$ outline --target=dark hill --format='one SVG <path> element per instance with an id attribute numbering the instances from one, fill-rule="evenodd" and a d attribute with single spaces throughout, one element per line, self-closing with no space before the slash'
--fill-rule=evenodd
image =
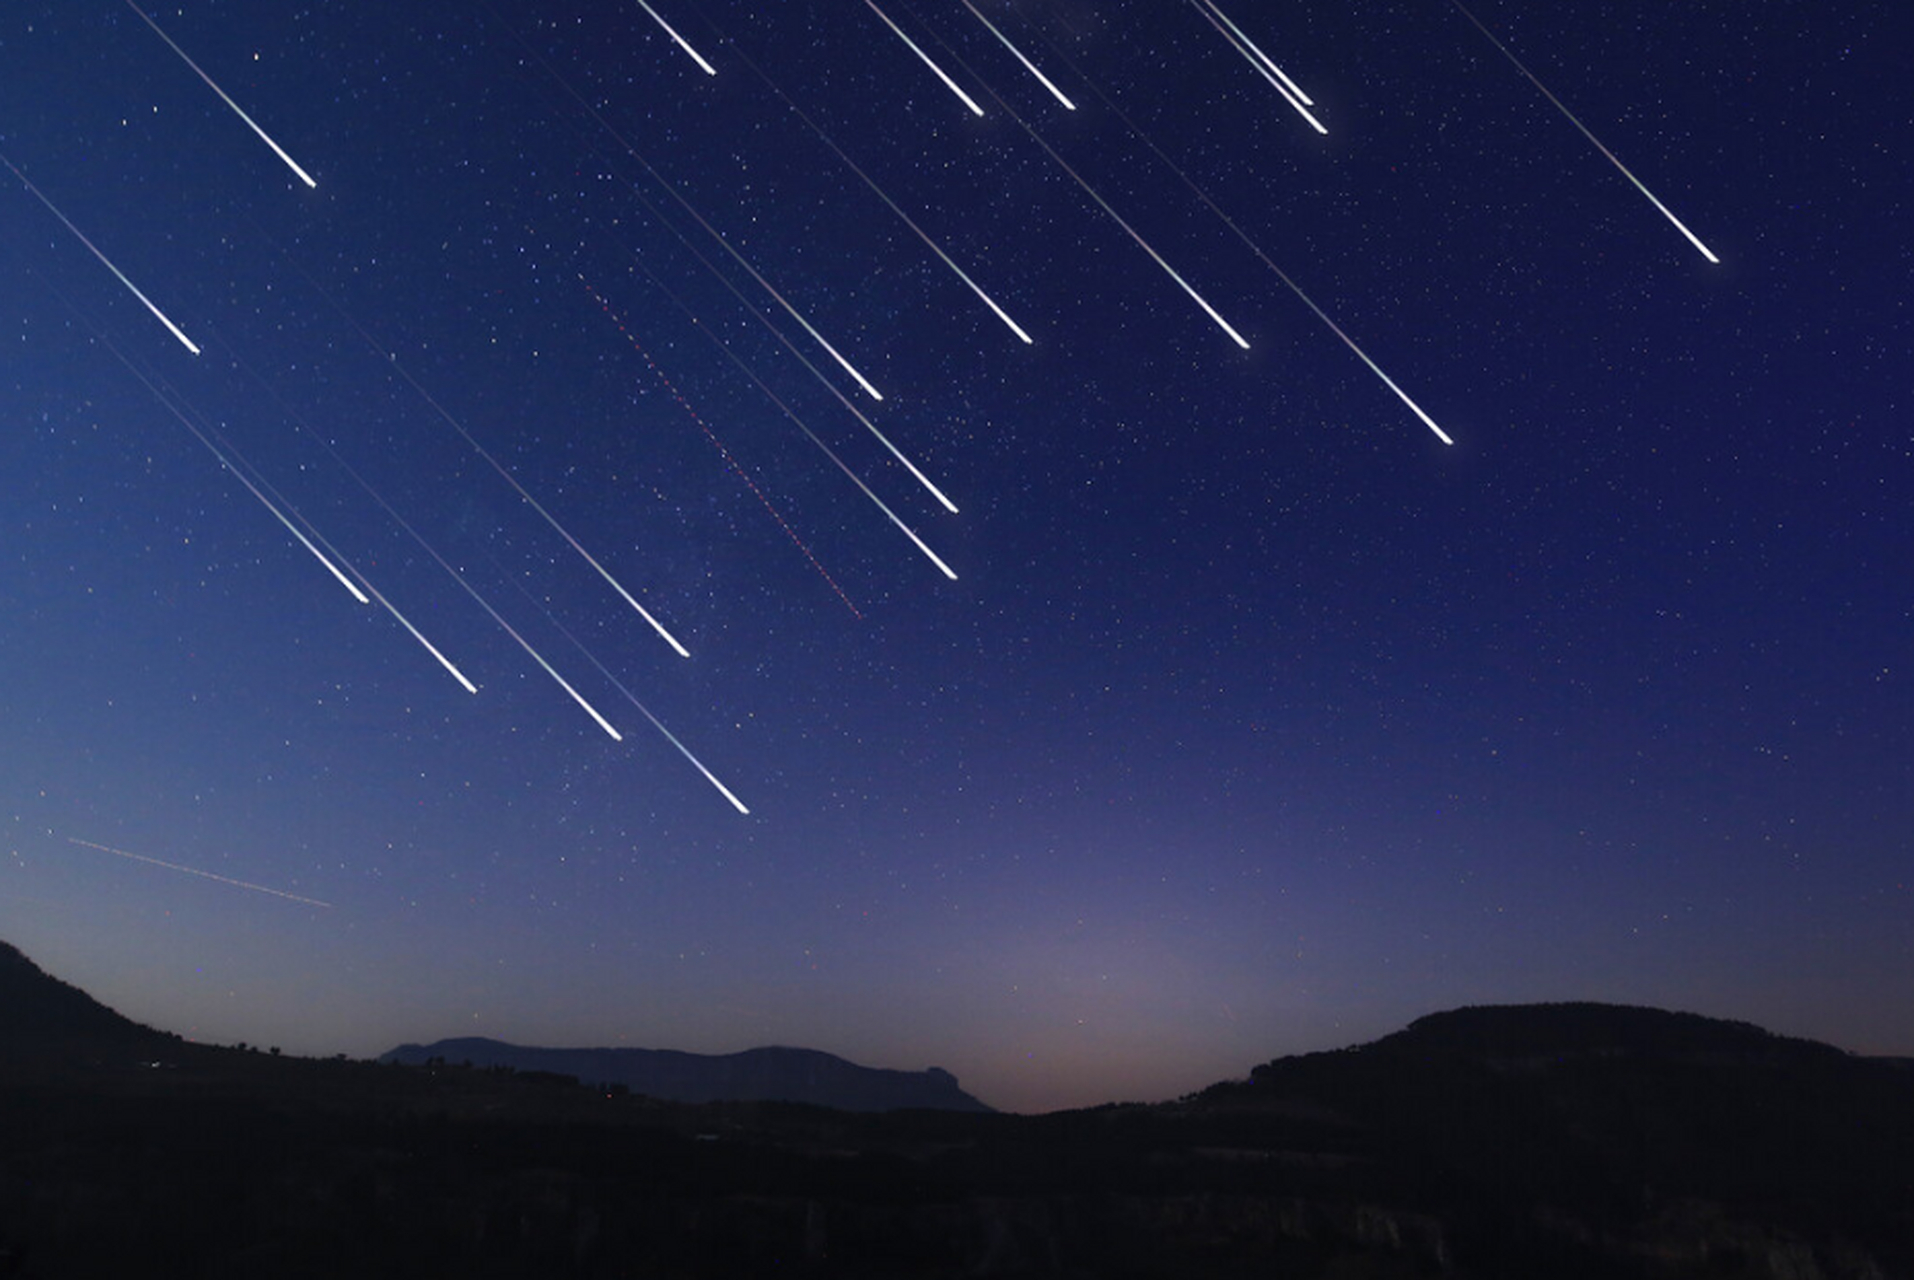
<path id="1" fill-rule="evenodd" d="M 1814 1063 L 1841 1051 L 1815 1042 L 1778 1036 L 1751 1024 L 1658 1009 L 1585 1002 L 1504 1006 L 1471 1006 L 1425 1016 L 1371 1046 L 1375 1051 L 1414 1054 L 1449 1054 L 1503 1062 L 1556 1060 L 1585 1056 L 1710 1057 L 1750 1061 L 1767 1059 Z"/>
<path id="2" fill-rule="evenodd" d="M 961 1090 L 954 1075 L 935 1067 L 919 1072 L 868 1068 L 820 1051 L 770 1046 L 727 1055 L 702 1055 L 676 1051 L 623 1048 L 557 1049 L 519 1046 L 483 1038 L 441 1040 L 431 1045 L 402 1045 L 382 1056 L 381 1061 L 420 1066 L 431 1060 L 570 1076 L 589 1084 L 618 1084 L 647 1097 L 689 1104 L 725 1101 L 790 1101 L 851 1111 L 883 1111 L 916 1108 L 987 1113 L 991 1109 Z"/>
<path id="3" fill-rule="evenodd" d="M 1617 1260 L 1687 1252 L 1726 1275 L 1770 1275 L 1722 1260 L 1728 1253 L 1787 1249 L 1776 1241 L 1832 1232 L 1844 1238 L 1898 1241 L 1889 1277 L 1914 1273 L 1914 1079 L 1890 1062 L 1858 1058 L 1824 1044 L 1778 1036 L 1748 1024 L 1644 1008 L 1581 1003 L 1466 1008 L 1426 1017 L 1367 1046 L 1275 1060 L 1254 1069 L 1250 1082 L 1216 1085 L 1199 1096 L 1199 1110 L 1315 1118 L 1320 1129 L 1302 1140 L 1357 1155 L 1394 1187 L 1393 1197 L 1433 1213 L 1462 1232 L 1470 1222 L 1498 1239 L 1476 1243 L 1542 1275 L 1563 1265 L 1551 1256 L 1575 1235 L 1596 1252 L 1581 1274 L 1598 1275 Z M 1824 1257 L 1802 1275 L 1842 1274 Z M 1725 1222 L 1742 1235 L 1740 1246 L 1720 1243 Z"/>
<path id="4" fill-rule="evenodd" d="M 26 1051 L 41 1052 L 57 1046 L 82 1046 L 90 1044 L 127 1044 L 159 1038 L 160 1034 L 115 1012 L 77 988 L 45 973 L 14 946 L 0 941 L 0 1051 L 12 1055 Z"/>

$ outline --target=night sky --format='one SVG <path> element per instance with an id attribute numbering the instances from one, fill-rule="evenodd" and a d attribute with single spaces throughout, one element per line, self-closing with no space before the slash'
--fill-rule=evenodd
<path id="1" fill-rule="evenodd" d="M 1460 1004 L 1591 998 L 1693 1010 L 1875 1053 L 1914 1053 L 1914 442 L 1913 130 L 1904 15 L 1888 3 L 1476 3 L 1471 11 L 1723 261 L 1710 264 L 1449 0 L 1223 7 L 1315 99 L 1320 136 L 1191 3 L 975 0 L 1079 109 L 1067 111 L 958 0 L 881 0 L 884 12 L 984 108 L 977 118 L 866 4 L 656 0 L 710 77 L 636 3 L 169 3 L 153 20 L 318 183 L 310 190 L 122 0 L 18 0 L 0 20 L 0 455 L 0 938 L 132 1017 L 201 1040 L 360 1056 L 448 1035 L 721 1052 L 792 1043 L 891 1068 L 945 1067 L 988 1103 L 1018 1111 L 1180 1095 L 1280 1054 L 1344 1046 Z M 383 607 L 357 603 L 185 424 L 363 577 L 479 687 L 468 694 Z M 1267 265 L 1280 268 L 1455 440 L 1446 447 Z M 1023 344 L 848 165 L 847 156 L 1031 336 Z M 1243 351 L 1018 121 L 1024 122 L 1250 344 Z M 698 221 L 702 219 L 884 395 L 874 401 Z M 948 513 L 792 353 L 800 354 L 960 508 Z M 193 356 L 26 186 L 28 181 L 203 351 Z M 691 652 L 680 658 L 513 485 L 517 485 Z M 487 612 L 480 597 L 624 736 L 614 742 Z M 741 816 L 619 688 L 620 684 L 751 810 Z"/>

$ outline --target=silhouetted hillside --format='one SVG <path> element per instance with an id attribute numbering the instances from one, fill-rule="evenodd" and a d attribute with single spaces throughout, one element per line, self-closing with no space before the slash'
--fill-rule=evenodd
<path id="1" fill-rule="evenodd" d="M 95 1042 L 121 1043 L 158 1037 L 159 1033 L 120 1015 L 78 989 L 45 973 L 16 948 L 0 941 L 0 1052 L 41 1051 L 50 1045 Z"/>
<path id="2" fill-rule="evenodd" d="M 1396 1194 L 1458 1225 L 1477 1220 L 1507 1248 L 1527 1248 L 1508 1225 L 1525 1219 L 1536 1250 L 1553 1249 L 1563 1229 L 1536 1225 L 1550 1214 L 1577 1224 L 1572 1235 L 1618 1242 L 1629 1254 L 1676 1251 L 1707 1235 L 1693 1217 L 1788 1233 L 1896 1241 L 1894 1276 L 1914 1272 L 1914 1078 L 1891 1063 L 1857 1058 L 1823 1044 L 1778 1036 L 1747 1024 L 1651 1009 L 1585 1003 L 1471 1008 L 1431 1015 L 1366 1047 L 1275 1060 L 1255 1069 L 1248 1083 L 1217 1085 L 1201 1095 L 1204 1106 L 1312 1112 L 1346 1126 L 1339 1144 L 1399 1177 Z"/>
<path id="3" fill-rule="evenodd" d="M 677 1102 L 790 1101 L 853 1111 L 882 1111 L 917 1108 L 980 1112 L 991 1109 L 960 1089 L 955 1076 L 934 1066 L 921 1073 L 863 1067 L 824 1052 L 771 1046 L 727 1055 L 702 1055 L 676 1051 L 627 1048 L 557 1049 L 519 1046 L 483 1038 L 441 1040 L 430 1045 L 401 1045 L 379 1059 L 418 1066 L 432 1059 L 570 1076 L 589 1084 L 619 1084 L 648 1097 Z"/>
<path id="4" fill-rule="evenodd" d="M 1846 1055 L 1822 1043 L 1779 1036 L 1750 1024 L 1650 1008 L 1579 1002 L 1506 1006 L 1474 1006 L 1428 1015 L 1374 1044 L 1374 1051 L 1413 1054 L 1445 1053 L 1511 1063 L 1588 1056 L 1633 1056 L 1791 1061 L 1807 1065 Z"/>
<path id="5" fill-rule="evenodd" d="M 1279 1059 L 1177 1104 L 1111 1106 L 1040 1116 L 930 1110 L 856 1113 L 788 1103 L 675 1104 L 577 1085 L 545 1068 L 467 1067 L 457 1041 L 425 1067 L 297 1059 L 150 1037 L 7 950 L 0 951 L 0 1044 L 23 1044 L 22 1027 L 53 1027 L 63 1058 L 0 1055 L 0 1277 L 417 1275 L 722 1278 L 762 1275 L 940 1280 L 973 1277 L 1188 1280 L 1287 1277 L 1608 1280 L 1903 1280 L 1914 1275 L 1914 1070 L 1697 1016 L 1584 1004 L 1463 1010 L 1432 1016 L 1366 1047 Z"/>

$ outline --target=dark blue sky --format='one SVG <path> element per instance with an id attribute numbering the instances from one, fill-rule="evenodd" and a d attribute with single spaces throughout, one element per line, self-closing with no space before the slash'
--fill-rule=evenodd
<path id="1" fill-rule="evenodd" d="M 1910 655 L 1910 112 L 1887 4 L 1488 4 L 1471 10 L 1723 260 L 1710 266 L 1447 0 L 1226 11 L 1317 100 L 1319 137 L 1190 4 L 980 3 L 1080 109 L 1061 107 L 957 1 L 883 6 L 986 110 L 975 118 L 864 4 L 654 4 L 719 72 L 707 77 L 637 5 L 171 5 L 153 17 L 319 184 L 309 191 L 125 3 L 28 3 L 0 16 L 0 153 L 204 350 L 192 357 L 13 173 L 0 182 L 0 935 L 134 1017 L 199 1038 L 358 1054 L 451 1034 L 721 1051 L 792 1042 L 895 1068 L 942 1064 L 991 1104 L 1027 1109 L 1179 1094 L 1281 1053 L 1344 1045 L 1457 1003 L 1590 997 L 1699 1010 L 1874 1052 L 1914 1053 Z M 221 441 L 480 687 L 466 694 L 383 608 L 356 604 L 176 416 Z M 1443 446 L 1184 182 L 1187 176 L 1456 439 Z M 469 435 L 691 651 L 678 658 L 461 434 Z M 1012 109 L 1251 344 L 1240 349 L 1008 114 Z M 754 306 L 961 509 L 947 513 L 743 304 Z M 1032 336 L 1021 343 L 844 163 L 820 129 Z M 699 225 L 687 203 L 885 395 L 872 401 Z M 625 737 L 614 743 L 434 559 L 447 563 Z M 752 809 L 738 815 L 613 684 L 608 671 Z M 819 444 L 959 575 L 949 582 Z"/>

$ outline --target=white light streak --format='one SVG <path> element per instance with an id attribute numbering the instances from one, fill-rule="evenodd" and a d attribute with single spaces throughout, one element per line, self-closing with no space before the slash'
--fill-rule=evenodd
<path id="1" fill-rule="evenodd" d="M 100 340 L 182 425 L 210 452 L 223 468 L 243 485 L 294 538 L 311 553 L 360 604 L 371 604 L 370 598 L 282 512 L 280 508 L 221 448 L 208 431 L 191 420 L 178 405 L 124 355 L 111 341 L 100 335 Z"/>
<path id="2" fill-rule="evenodd" d="M 189 352 L 195 355 L 201 354 L 201 348 L 196 344 L 140 290 L 9 160 L 0 155 L 0 164 L 4 164 L 35 197 L 145 306 Z"/>
<path id="3" fill-rule="evenodd" d="M 388 351 L 308 274 L 298 268 L 307 280 L 360 335 L 394 372 L 398 373 L 453 430 L 584 560 L 681 657 L 689 657 L 689 652 L 567 529 L 447 410 L 398 361 L 397 354 Z M 439 562 L 450 569 L 444 560 Z"/>
<path id="4" fill-rule="evenodd" d="M 598 726 L 615 741 L 622 741 L 622 735 L 568 682 L 549 663 L 471 584 L 464 574 L 451 564 L 381 497 L 367 489 L 392 517 L 453 579 L 510 638 L 547 673 Z"/>
<path id="5" fill-rule="evenodd" d="M 268 510 L 332 575 L 361 604 L 371 603 L 369 597 L 328 558 L 301 530 L 297 528 L 263 492 L 210 442 L 200 437 L 226 470 L 242 483 Z M 188 423 L 196 435 L 201 434 Z"/>
<path id="6" fill-rule="evenodd" d="M 442 557 L 422 539 L 417 540 L 489 616 L 520 646 L 603 731 L 615 741 L 623 741 L 622 734 L 613 726 L 568 682 L 551 665 L 516 629 L 512 627 L 470 583 L 463 574 Z"/>
<path id="7" fill-rule="evenodd" d="M 316 907 L 330 909 L 332 904 L 319 900 L 130 852 L 101 844 L 72 837 L 66 837 L 68 843 L 101 851 L 131 860 L 206 879 L 230 886 L 265 894 Z"/>
<path id="8" fill-rule="evenodd" d="M 1077 109 L 1074 103 L 1039 69 L 980 11 L 968 0 L 963 0 L 964 5 L 1065 108 L 1073 111 Z"/>
<path id="9" fill-rule="evenodd" d="M 450 659 L 426 638 L 394 604 L 376 588 L 368 576 L 356 568 L 307 519 L 288 503 L 304 525 L 347 569 L 373 599 L 382 607 L 469 693 L 476 694 L 479 689 Z M 417 541 L 424 541 L 390 506 L 379 492 L 339 454 L 330 441 L 317 431 L 263 378 L 228 346 L 228 351 L 235 363 L 246 372 L 302 431 L 332 457 L 335 463 Z M 260 473 L 248 463 L 256 476 Z"/>
<path id="10" fill-rule="evenodd" d="M 999 105 L 1039 147 L 1043 149 L 1132 239 L 1149 256 L 1163 269 L 1240 348 L 1247 350 L 1250 344 L 1178 273 L 1162 257 L 1082 176 L 996 93 L 990 92 Z M 945 48 L 963 66 L 963 60 L 946 43 Z"/>
<path id="11" fill-rule="evenodd" d="M 1445 445 L 1453 445 L 1453 439 L 1402 390 L 1324 310 L 1285 272 L 1274 261 L 1217 203 L 1106 95 L 1092 82 L 1085 81 L 1109 110 L 1175 174 L 1299 300 L 1305 304 Z"/>
<path id="12" fill-rule="evenodd" d="M 546 608 L 534 599 L 551 624 L 561 632 L 591 663 L 652 725 L 740 814 L 747 815 L 751 812 L 738 797 L 715 776 L 613 673 Z M 514 583 L 529 600 L 531 596 L 514 579 Z"/>
<path id="13" fill-rule="evenodd" d="M 982 302 L 1026 345 L 1034 345 L 1031 336 L 990 297 L 878 184 L 838 146 L 834 140 L 746 55 L 734 47 L 734 53 L 754 71 L 851 171 L 855 173 Z"/>
<path id="14" fill-rule="evenodd" d="M 709 75 L 713 76 L 717 74 L 715 68 L 709 63 L 671 27 L 669 23 L 644 0 L 637 0 L 638 5 L 657 22 L 677 45 L 687 54 Z"/>
<path id="15" fill-rule="evenodd" d="M 316 182 L 242 109 L 132 0 L 127 0 L 128 5 L 219 97 L 309 188 L 316 188 Z"/>
<path id="16" fill-rule="evenodd" d="M 984 114 L 983 108 L 960 87 L 916 43 L 871 0 L 866 0 L 867 4 L 880 18 L 969 109 L 975 115 L 981 118 Z"/>
<path id="17" fill-rule="evenodd" d="M 476 694 L 478 690 L 476 685 L 414 626 L 388 599 L 360 574 L 360 580 L 375 600 L 391 614 L 468 693 Z"/>
<path id="18" fill-rule="evenodd" d="M 1663 204 L 1489 29 L 1457 0 L 1450 0 L 1453 5 L 1536 87 L 1553 106 L 1580 131 L 1583 135 L 1711 264 L 1720 264 L 1720 259 Z"/>
<path id="19" fill-rule="evenodd" d="M 640 267 L 656 286 L 676 303 L 692 321 L 784 414 L 866 496 L 948 579 L 955 580 L 957 576 L 862 480 L 718 335 L 697 321 L 683 301 L 666 287 L 649 268 L 639 263 Z M 733 287 L 733 295 L 768 327 L 771 333 L 848 409 L 862 420 L 854 406 L 780 333 Z M 932 487 L 932 492 L 942 499 L 942 494 Z M 957 510 L 944 499 L 946 506 L 953 511 Z"/>
<path id="20" fill-rule="evenodd" d="M 1256 71 L 1320 134 L 1326 135 L 1328 131 L 1306 106 L 1307 97 L 1298 88 L 1293 92 L 1287 76 L 1235 30 L 1233 23 L 1212 5 L 1206 7 L 1191 0 L 1198 10 Z"/>
<path id="21" fill-rule="evenodd" d="M 488 451 L 419 383 L 398 363 L 396 354 L 380 351 L 387 356 L 390 366 L 409 382 L 435 411 L 517 492 L 521 499 L 543 518 L 602 579 L 681 657 L 689 657 L 689 652 L 663 624 L 639 603 L 631 593 Z M 361 328 L 361 334 L 371 341 L 370 336 Z"/>
<path id="22" fill-rule="evenodd" d="M 1232 30 L 1244 46 L 1286 85 L 1291 92 L 1306 106 L 1315 106 L 1313 99 L 1243 32 L 1212 0 L 1205 0 L 1206 6 Z"/>
<path id="23" fill-rule="evenodd" d="M 1093 188 L 1065 161 L 1026 125 L 1026 130 L 1104 211 L 1171 277 L 1240 348 L 1247 350 L 1250 344 L 1194 288 Z"/>
<path id="24" fill-rule="evenodd" d="M 809 333 L 859 384 L 875 400 L 881 401 L 883 396 L 745 259 L 626 138 L 540 54 L 512 32 L 515 41 L 552 76 L 555 82 L 620 145 L 673 200 L 681 207 Z"/>

